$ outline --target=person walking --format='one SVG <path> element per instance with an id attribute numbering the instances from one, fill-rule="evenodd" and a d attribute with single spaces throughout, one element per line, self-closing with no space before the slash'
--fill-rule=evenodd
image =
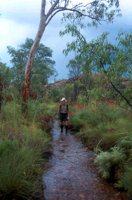
<path id="1" fill-rule="evenodd" d="M 63 131 L 63 127 L 65 124 L 65 128 L 67 134 L 68 129 L 68 125 L 69 115 L 69 111 L 68 104 L 66 104 L 67 101 L 64 97 L 61 99 L 61 103 L 59 107 L 59 118 L 60 122 L 61 134 Z"/>

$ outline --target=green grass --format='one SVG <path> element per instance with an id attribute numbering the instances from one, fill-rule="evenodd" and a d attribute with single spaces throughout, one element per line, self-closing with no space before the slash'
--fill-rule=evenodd
<path id="1" fill-rule="evenodd" d="M 74 114 L 71 118 L 69 123 L 72 128 L 73 126 L 74 130 L 76 130 L 75 134 L 83 139 L 84 141 L 88 146 L 88 141 L 94 140 L 93 147 L 96 147 L 100 141 L 100 146 L 101 148 L 106 150 L 115 145 L 119 138 L 125 135 L 131 131 L 132 129 L 131 117 L 129 114 L 123 115 L 123 109 L 119 108 L 120 107 L 111 108 L 111 105 L 101 104 L 99 104 L 95 106 L 91 105 L 87 106 L 85 108 L 81 108 L 81 109 L 76 107 L 73 109 L 72 107 L 72 111 Z"/>
<path id="2" fill-rule="evenodd" d="M 55 105 L 49 105 L 43 102 L 30 102 L 29 118 L 25 119 L 21 114 L 21 106 L 13 100 L 12 102 L 8 102 L 2 106 L 2 109 L 0 115 L 0 199 L 6 200 L 27 199 L 29 200 L 36 199 L 38 194 L 38 190 L 40 189 L 42 184 L 40 180 L 41 180 L 42 175 L 47 158 L 50 152 L 51 142 L 51 138 L 50 134 L 45 131 L 45 129 L 42 130 L 39 118 L 42 115 L 48 116 L 49 115 L 54 115 L 55 111 Z"/>

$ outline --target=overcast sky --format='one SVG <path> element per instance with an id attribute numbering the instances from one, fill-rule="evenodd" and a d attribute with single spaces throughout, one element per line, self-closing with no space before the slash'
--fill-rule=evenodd
<path id="1" fill-rule="evenodd" d="M 40 12 L 41 0 L 0 0 L 0 15 L 1 13 L 0 20 L 0 60 L 5 63 L 10 64 L 10 58 L 7 52 L 7 46 L 17 47 L 24 42 L 27 37 L 34 39 L 38 27 Z M 57 62 L 55 67 L 59 74 L 57 79 L 67 78 L 68 74 L 68 69 L 67 71 L 66 66 L 69 60 L 73 56 L 72 54 L 67 57 L 63 56 L 62 50 L 66 47 L 66 43 L 72 39 L 67 36 L 60 38 L 59 31 L 64 29 L 64 24 L 61 24 L 61 16 L 59 13 L 52 21 L 48 26 L 45 32 L 41 41 L 44 44 L 49 47 L 53 50 L 53 59 Z M 95 39 L 104 32 L 110 32 L 110 40 L 113 41 L 119 31 L 123 31 L 132 32 L 132 0 L 120 0 L 120 6 L 122 14 L 122 17 L 115 19 L 113 24 L 103 24 L 97 28 L 90 27 L 83 31 L 84 35 L 86 36 L 88 41 Z"/>

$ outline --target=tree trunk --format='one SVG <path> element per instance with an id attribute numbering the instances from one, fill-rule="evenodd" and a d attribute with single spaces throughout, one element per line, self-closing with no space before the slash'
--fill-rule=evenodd
<path id="1" fill-rule="evenodd" d="M 31 48 L 28 58 L 26 66 L 24 81 L 24 83 L 22 91 L 22 111 L 23 113 L 27 113 L 27 105 L 29 96 L 30 88 L 31 73 L 33 64 L 34 56 L 38 45 L 42 37 L 46 27 L 46 23 L 45 22 L 46 20 L 45 15 L 42 19 L 41 17 L 39 28 L 34 42 Z"/>
<path id="2" fill-rule="evenodd" d="M 53 12 L 55 8 L 59 2 L 59 0 L 56 0 L 53 4 L 49 10 L 47 14 L 45 14 L 46 2 L 46 0 L 41 0 L 42 2 L 41 7 L 41 11 L 40 22 L 37 34 L 33 44 L 30 51 L 26 66 L 24 81 L 24 83 L 22 91 L 22 111 L 25 115 L 27 112 L 27 106 L 29 95 L 30 89 L 30 85 L 31 75 L 33 63 L 35 53 L 39 43 L 42 37 L 46 27 L 51 20 L 55 14 L 56 14 L 61 10 L 59 10 L 54 13 Z"/>

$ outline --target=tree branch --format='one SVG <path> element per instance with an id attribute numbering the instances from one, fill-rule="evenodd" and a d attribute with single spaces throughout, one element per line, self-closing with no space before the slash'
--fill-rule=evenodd
<path id="1" fill-rule="evenodd" d="M 50 15 L 48 17 L 50 16 L 49 20 L 47 17 L 48 21 L 47 20 L 46 27 L 52 19 L 58 13 L 62 11 L 64 11 L 67 10 L 68 8 L 66 8 L 66 3 L 64 7 L 58 7 L 56 9 L 54 8 L 54 10 L 55 12 L 54 13 L 53 12 L 51 13 L 52 15 L 51 16 Z M 76 9 L 80 7 L 80 5 L 82 5 L 82 3 L 80 3 L 73 7 L 72 9 L 75 9 L 76 8 Z M 53 14 L 52 13 L 53 13 Z"/>
<path id="2" fill-rule="evenodd" d="M 61 10 L 58 10 L 51 15 L 46 23 L 46 27 L 52 19 L 57 13 L 61 12 Z"/>
<path id="3" fill-rule="evenodd" d="M 111 80 L 110 83 L 115 91 L 125 100 L 128 105 L 132 108 L 132 104 L 130 102 L 121 92 L 113 83 Z M 104 72 L 107 76 L 107 72 L 104 68 L 104 66 L 101 60 L 100 62 L 101 64 Z"/>
<path id="4" fill-rule="evenodd" d="M 99 18 L 95 18 L 95 17 L 88 15 L 90 14 L 85 14 L 78 10 L 74 8 L 68 8 L 61 7 L 57 8 L 60 9 L 62 11 L 68 11 L 75 12 L 79 14 L 80 14 L 80 16 L 88 17 L 94 20 L 99 21 L 100 21 L 100 20 Z M 102 21 L 107 21 L 105 20 L 101 20 Z"/>
<path id="5" fill-rule="evenodd" d="M 59 2 L 59 0 L 56 0 L 55 2 L 51 7 L 48 12 L 46 16 L 46 21 L 48 18 L 52 13 Z"/>
<path id="6" fill-rule="evenodd" d="M 132 106 L 132 105 L 128 99 L 124 96 L 118 88 L 116 88 L 116 87 L 111 80 L 110 82 L 112 86 L 115 90 L 116 92 L 120 94 L 120 95 L 126 102 L 131 108 Z"/>
<path id="7" fill-rule="evenodd" d="M 71 8 L 65 7 L 67 6 L 65 1 L 65 5 L 61 7 L 60 5 L 59 7 L 59 0 L 56 0 L 55 2 L 49 10 L 46 16 L 46 20 L 47 20 L 46 26 L 47 26 L 53 17 L 58 13 L 62 11 L 68 11 L 77 13 L 81 16 L 79 17 L 85 16 L 83 17 L 88 17 L 93 20 L 97 21 L 99 23 L 101 21 L 108 21 L 104 19 L 102 19 L 99 17 L 93 16 L 89 14 L 84 13 L 79 10 L 79 8 L 84 9 L 82 8 L 86 9 L 88 6 L 92 5 L 92 4 L 94 1 L 91 2 L 86 4 L 87 5 L 83 5 L 83 3 L 80 3 L 76 5 Z M 58 7 L 56 7 L 57 5 L 58 3 Z M 99 1 L 102 2 L 102 0 Z"/>
<path id="8" fill-rule="evenodd" d="M 83 4 L 81 3 L 78 4 L 73 7 L 73 9 L 78 9 L 76 8 L 82 7 Z"/>

